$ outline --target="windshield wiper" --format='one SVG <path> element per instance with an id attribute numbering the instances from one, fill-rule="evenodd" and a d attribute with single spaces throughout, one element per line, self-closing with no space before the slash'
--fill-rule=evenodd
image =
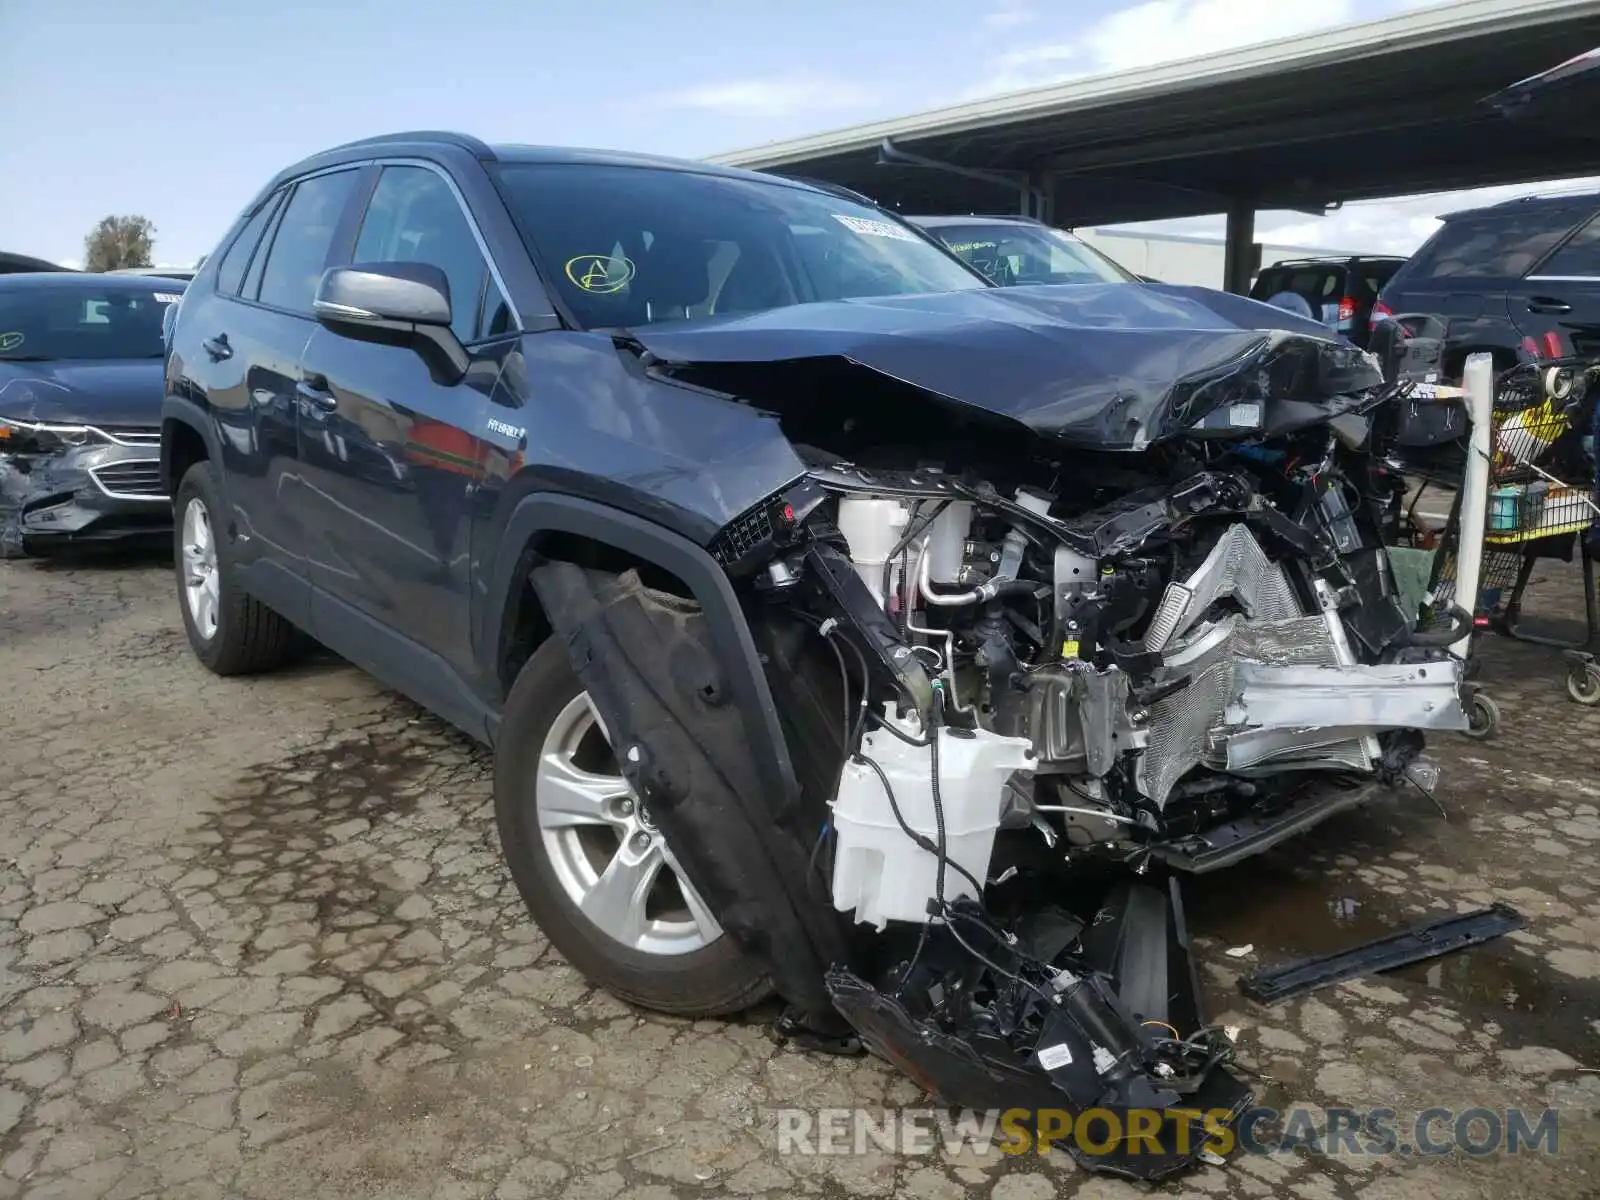
<path id="1" fill-rule="evenodd" d="M 15 356 L 0 356 L 0 362 L 41 362 L 56 361 L 52 356 L 40 355 L 17 355 Z"/>

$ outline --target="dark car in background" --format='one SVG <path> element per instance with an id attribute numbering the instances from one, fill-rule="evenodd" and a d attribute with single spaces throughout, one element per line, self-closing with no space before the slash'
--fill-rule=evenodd
<path id="1" fill-rule="evenodd" d="M 1407 260 L 1397 256 L 1343 256 L 1283 260 L 1261 270 L 1248 295 L 1266 303 L 1287 293 L 1304 300 L 1312 316 L 1365 349 L 1369 336 L 1369 320 L 1383 288 Z"/>
<path id="2" fill-rule="evenodd" d="M 948 248 L 995 283 L 1004 286 L 1039 284 L 1137 283 L 1143 280 L 1067 231 L 1030 218 L 1018 216 L 914 216 L 906 219 L 943 242 Z"/>
<path id="3" fill-rule="evenodd" d="M 163 370 L 163 320 L 184 291 L 184 282 L 159 278 L 63 272 L 0 276 L 0 556 L 13 557 L 85 543 L 168 535 L 172 509 L 159 475 L 159 444 Z"/>
<path id="4" fill-rule="evenodd" d="M 1446 336 L 1440 366 L 1446 378 L 1457 378 L 1468 354 L 1478 351 L 1491 352 L 1501 368 L 1525 361 L 1600 353 L 1600 192 L 1536 196 L 1444 215 L 1442 226 L 1385 285 L 1369 324 L 1374 331 L 1393 315 L 1428 315 L 1441 321 Z"/>

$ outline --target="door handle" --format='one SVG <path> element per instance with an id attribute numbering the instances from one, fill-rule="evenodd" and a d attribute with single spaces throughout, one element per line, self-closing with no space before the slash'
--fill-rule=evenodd
<path id="1" fill-rule="evenodd" d="M 1530 312 L 1542 314 L 1559 315 L 1570 313 L 1573 305 L 1557 299 L 1545 297 L 1533 297 L 1528 302 L 1527 307 Z"/>
<path id="2" fill-rule="evenodd" d="M 324 411 L 334 411 L 337 407 L 337 397 L 329 390 L 327 378 L 320 374 L 309 374 L 298 381 L 295 386 L 296 393 L 301 399 Z"/>
<path id="3" fill-rule="evenodd" d="M 201 344 L 213 362 L 219 362 L 231 357 L 232 351 L 226 334 L 222 333 L 212 338 L 207 339 Z"/>

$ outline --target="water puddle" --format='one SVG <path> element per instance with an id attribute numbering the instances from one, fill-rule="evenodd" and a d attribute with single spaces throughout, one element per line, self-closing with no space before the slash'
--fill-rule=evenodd
<path id="1" fill-rule="evenodd" d="M 1250 873 L 1247 903 L 1242 903 L 1237 871 L 1189 882 L 1185 892 L 1190 928 L 1193 935 L 1216 939 L 1218 946 L 1201 953 L 1215 957 L 1225 948 L 1253 944 L 1254 952 L 1244 965 L 1252 969 L 1346 949 L 1448 915 L 1441 909 L 1430 914 L 1407 910 L 1398 899 L 1349 879 L 1330 879 L 1322 870 L 1267 861 L 1241 868 Z M 1418 1003 L 1441 1002 L 1479 1023 L 1493 1021 L 1506 1028 L 1508 1044 L 1553 1046 L 1586 1063 L 1596 1058 L 1596 1038 L 1590 1023 L 1600 1011 L 1600 981 L 1574 979 L 1551 969 L 1504 937 L 1471 948 L 1367 977 L 1412 997 Z"/>

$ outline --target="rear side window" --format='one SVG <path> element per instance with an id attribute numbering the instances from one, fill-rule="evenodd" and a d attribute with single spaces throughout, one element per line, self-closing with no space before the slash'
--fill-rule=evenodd
<path id="1" fill-rule="evenodd" d="M 270 247 L 260 282 L 259 298 L 262 303 L 291 311 L 309 314 L 318 284 L 327 262 L 339 221 L 357 181 L 360 172 L 354 169 L 308 178 L 297 185 L 288 203 Z"/>
<path id="2" fill-rule="evenodd" d="M 1328 298 L 1338 299 L 1341 292 L 1342 270 L 1324 267 L 1320 268 L 1288 269 L 1274 268 L 1262 273 L 1255 289 L 1256 293 L 1270 295 L 1285 291 L 1293 292 L 1316 304 Z"/>
<path id="3" fill-rule="evenodd" d="M 1363 264 L 1360 268 L 1362 279 L 1371 296 L 1376 296 L 1399 269 L 1401 263 L 1373 264 Z"/>
<path id="4" fill-rule="evenodd" d="M 1514 211 L 1487 217 L 1470 217 L 1448 222 L 1414 256 L 1406 276 L 1410 282 L 1438 278 L 1497 278 L 1520 277 L 1536 264 L 1564 237 L 1577 218 L 1573 210 L 1568 207 L 1538 211 Z"/>
<path id="5" fill-rule="evenodd" d="M 248 222 L 228 250 L 219 266 L 216 287 L 218 292 L 225 295 L 237 295 L 252 256 L 282 197 L 281 191 L 270 197 Z"/>
<path id="6" fill-rule="evenodd" d="M 1597 217 L 1581 230 L 1546 263 L 1541 265 L 1538 272 L 1538 276 L 1586 278 L 1600 279 L 1600 217 Z"/>

